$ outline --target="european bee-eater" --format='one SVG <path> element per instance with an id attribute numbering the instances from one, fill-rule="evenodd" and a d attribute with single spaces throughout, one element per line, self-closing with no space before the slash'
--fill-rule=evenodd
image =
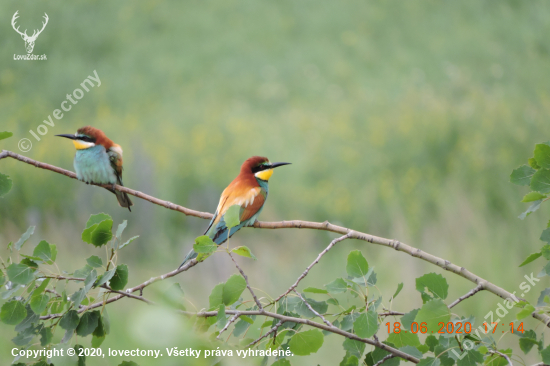
<path id="1" fill-rule="evenodd" d="M 252 226 L 255 222 L 263 207 L 268 195 L 268 181 L 273 173 L 273 169 L 277 167 L 290 164 L 281 162 L 275 163 L 271 163 L 266 157 L 253 156 L 245 161 L 241 167 L 240 173 L 221 194 L 220 200 L 214 215 L 207 228 L 204 235 L 208 235 L 216 244 L 221 245 L 236 232 L 245 226 Z M 224 215 L 232 205 L 240 205 L 240 210 L 239 225 L 232 227 L 228 234 L 228 229 L 225 223 Z M 197 253 L 191 250 L 180 267 L 190 260 L 197 257 Z"/>
<path id="2" fill-rule="evenodd" d="M 74 135 L 70 134 L 55 135 L 73 140 L 76 151 L 74 162 L 74 166 L 76 173 L 78 179 L 87 183 L 118 185 L 123 185 L 122 178 L 123 162 L 122 157 L 123 151 L 120 145 L 116 144 L 111 140 L 99 129 L 90 126 L 86 126 L 79 129 Z M 133 204 L 127 194 L 116 190 L 114 188 L 106 188 L 115 194 L 120 206 L 130 209 Z"/>

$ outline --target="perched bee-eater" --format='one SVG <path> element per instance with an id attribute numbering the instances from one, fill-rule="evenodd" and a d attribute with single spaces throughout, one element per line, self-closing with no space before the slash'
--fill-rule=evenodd
<path id="1" fill-rule="evenodd" d="M 123 152 L 121 147 L 108 138 L 101 130 L 90 126 L 86 126 L 79 129 L 74 135 L 70 134 L 55 135 L 73 140 L 76 151 L 74 162 L 74 166 L 76 173 L 78 179 L 87 183 L 101 184 L 105 185 L 110 184 L 113 188 L 106 188 L 115 194 L 120 206 L 129 209 L 133 204 L 127 194 L 114 189 L 115 184 L 123 186 L 122 177 L 123 163 L 122 156 Z"/>
<path id="2" fill-rule="evenodd" d="M 221 194 L 220 200 L 214 216 L 205 232 L 216 244 L 221 245 L 236 232 L 245 226 L 252 226 L 255 222 L 263 207 L 268 195 L 268 181 L 273 173 L 273 169 L 277 167 L 290 164 L 281 162 L 275 163 L 270 163 L 268 159 L 264 157 L 254 156 L 245 161 L 241 167 L 240 173 Z M 239 225 L 234 227 L 228 232 L 224 217 L 228 209 L 234 205 L 240 205 L 240 210 Z M 197 253 L 191 250 L 180 267 L 190 260 L 197 257 Z"/>

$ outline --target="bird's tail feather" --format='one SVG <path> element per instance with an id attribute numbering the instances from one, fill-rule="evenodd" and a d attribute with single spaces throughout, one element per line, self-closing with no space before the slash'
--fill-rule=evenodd
<path id="1" fill-rule="evenodd" d="M 128 193 L 117 191 L 119 190 L 110 190 L 116 195 L 119 205 L 124 208 L 128 208 L 131 213 L 131 208 L 129 207 L 133 206 L 133 203 L 127 194 Z"/>
<path id="2" fill-rule="evenodd" d="M 190 260 L 196 258 L 198 254 L 193 250 L 191 250 L 187 255 L 184 260 L 182 264 L 178 267 L 178 269 L 182 267 L 184 265 Z"/>

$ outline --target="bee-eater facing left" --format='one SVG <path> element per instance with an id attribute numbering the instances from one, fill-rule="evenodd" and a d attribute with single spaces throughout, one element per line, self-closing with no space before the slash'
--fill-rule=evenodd
<path id="1" fill-rule="evenodd" d="M 245 161 L 241 167 L 240 173 L 226 188 L 221 195 L 219 203 L 215 213 L 205 233 L 217 244 L 221 245 L 236 232 L 245 226 L 252 226 L 255 222 L 263 207 L 268 195 L 268 181 L 273 173 L 274 168 L 290 164 L 281 162 L 277 163 L 271 163 L 266 157 L 254 156 Z M 228 209 L 235 205 L 240 206 L 239 224 L 228 231 L 225 221 L 225 215 Z M 191 250 L 186 257 L 180 268 L 188 261 L 197 257 L 197 253 Z"/>
<path id="2" fill-rule="evenodd" d="M 74 162 L 74 166 L 78 179 L 87 183 L 107 185 L 123 185 L 122 178 L 123 163 L 122 156 L 123 152 L 121 147 L 108 138 L 101 130 L 90 126 L 86 126 L 79 129 L 74 135 L 70 134 L 55 135 L 73 140 L 76 151 Z M 131 211 L 132 202 L 126 193 L 115 190 L 114 187 L 108 189 L 116 195 L 118 202 L 121 207 L 127 208 Z"/>

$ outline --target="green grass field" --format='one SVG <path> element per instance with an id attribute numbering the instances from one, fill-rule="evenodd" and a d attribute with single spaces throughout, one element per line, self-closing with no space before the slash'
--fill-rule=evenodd
<path id="1" fill-rule="evenodd" d="M 549 217 L 543 211 L 521 222 L 517 217 L 527 206 L 519 202 L 526 191 L 508 182 L 510 171 L 530 158 L 534 144 L 548 140 L 548 116 L 550 112 L 550 6 L 546 1 L 296 2 L 226 1 L 222 2 L 90 1 L 71 3 L 56 1 L 40 4 L 26 0 L 1 7 L 0 130 L 14 131 L 14 137 L 0 142 L 0 148 L 18 152 L 18 140 L 29 137 L 34 146 L 25 156 L 71 170 L 74 151 L 71 142 L 54 137 L 88 124 L 99 128 L 124 148 L 126 186 L 199 211 L 214 211 L 221 191 L 238 174 L 241 163 L 251 155 L 265 155 L 272 161 L 288 161 L 294 164 L 277 170 L 270 181 L 270 196 L 260 219 L 270 221 L 298 219 L 331 222 L 382 237 L 394 238 L 456 263 L 508 290 L 517 291 L 524 275 L 539 271 L 537 264 L 517 268 L 526 256 L 540 248 L 539 236 Z M 208 223 L 137 199 L 132 214 L 118 207 L 111 193 L 6 158 L 0 162 L 0 171 L 13 177 L 14 189 L 0 201 L 0 256 L 6 256 L 6 243 L 17 240 L 30 224 L 38 226 L 28 248 L 44 239 L 59 246 L 59 260 L 69 271 L 82 267 L 87 256 L 104 253 L 80 241 L 80 234 L 90 214 L 106 212 L 118 221 L 128 220 L 127 235 L 141 235 L 118 259 L 130 265 L 130 286 L 176 268 Z M 309 231 L 244 229 L 234 237 L 232 245 L 248 245 L 259 259 L 241 261 L 254 286 L 275 297 L 291 285 L 335 235 Z M 411 309 L 422 304 L 413 279 L 431 271 L 443 274 L 451 285 L 449 299 L 456 299 L 474 286 L 465 280 L 401 253 L 359 242 L 345 242 L 329 254 L 304 285 L 320 286 L 343 274 L 347 253 L 360 248 L 378 274 L 378 291 L 388 299 L 401 281 L 405 287 L 393 310 Z M 113 329 L 102 348 L 186 347 L 203 343 L 180 316 L 130 299 L 108 306 Z M 230 260 L 221 254 L 167 282 L 180 282 L 191 310 L 206 308 L 212 287 L 237 272 Z M 31 134 L 94 69 L 101 79 L 101 86 L 92 89 L 37 142 Z M 50 22 L 36 42 L 34 54 L 47 54 L 48 61 L 14 61 L 11 54 L 25 54 L 23 42 L 8 23 L 17 9 L 20 14 L 19 25 L 31 29 L 46 11 Z M 343 359 L 342 339 L 331 334 L 318 354 L 291 358 L 292 365 L 336 365 Z M 496 308 L 499 298 L 483 292 L 453 310 L 480 319 Z M 11 362 L 13 327 L 0 325 L 0 359 Z M 140 365 L 180 365 L 183 359 L 164 357 L 159 361 L 133 359 Z M 118 365 L 124 358 L 89 359 L 89 365 Z M 516 335 L 505 335 L 498 344 L 518 351 Z M 533 302 L 549 282 L 545 277 L 526 298 Z M 223 360 L 223 365 L 246 364 L 236 358 Z M 168 283 L 147 290 L 152 298 Z M 525 357 L 526 364 L 538 362 L 534 352 Z M 526 328 L 538 326 L 533 320 L 526 320 Z"/>

